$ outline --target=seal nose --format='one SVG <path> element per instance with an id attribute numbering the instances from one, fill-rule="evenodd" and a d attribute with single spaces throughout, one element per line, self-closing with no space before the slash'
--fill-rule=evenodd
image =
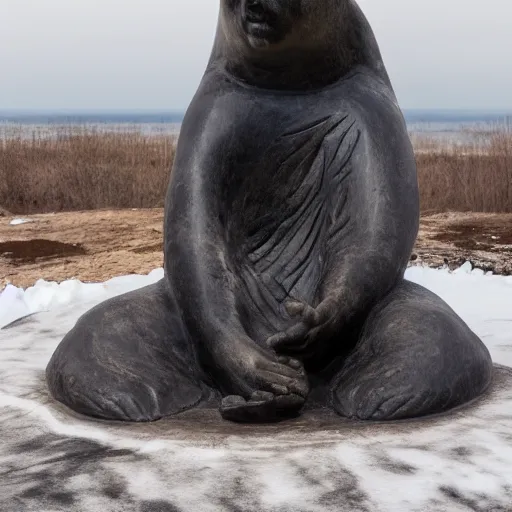
<path id="1" fill-rule="evenodd" d="M 247 0 L 246 5 L 246 13 L 249 21 L 258 22 L 264 21 L 265 17 L 265 10 L 261 0 Z"/>

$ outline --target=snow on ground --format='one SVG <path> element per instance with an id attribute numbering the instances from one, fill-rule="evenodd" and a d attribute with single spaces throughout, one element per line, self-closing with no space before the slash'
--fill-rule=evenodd
<path id="1" fill-rule="evenodd" d="M 59 283 L 40 280 L 36 282 L 34 286 L 24 290 L 11 285 L 7 286 L 0 295 L 0 329 L 19 318 L 35 313 L 52 310 L 68 305 L 96 304 L 116 295 L 130 291 L 155 282 L 162 278 L 164 274 L 163 269 L 157 269 L 146 275 L 133 275 L 117 277 L 103 283 L 83 283 L 77 280 L 70 280 Z"/>
<path id="2" fill-rule="evenodd" d="M 13 226 L 21 225 L 24 224 L 34 222 L 34 220 L 32 219 L 17 218 L 12 220 L 11 220 L 9 224 Z"/>
<path id="3" fill-rule="evenodd" d="M 0 326 L 31 313 L 41 312 L 23 319 L 0 332 L 0 511 L 99 511 L 170 512 L 249 511 L 253 512 L 388 511 L 512 511 L 512 368 L 512 323 L 512 277 L 485 275 L 466 266 L 454 273 L 419 267 L 409 268 L 407 278 L 431 289 L 446 300 L 484 340 L 498 366 L 492 392 L 476 404 L 439 418 L 389 424 L 354 424 L 330 417 L 319 426 L 307 418 L 283 425 L 254 427 L 220 423 L 214 413 L 214 421 L 200 421 L 192 415 L 148 425 L 131 425 L 96 421 L 80 417 L 53 402 L 46 392 L 43 370 L 57 344 L 82 313 L 109 297 L 155 282 L 164 274 L 160 268 L 147 276 L 124 276 L 99 284 L 39 282 L 27 291 L 8 286 L 0 296 Z"/>

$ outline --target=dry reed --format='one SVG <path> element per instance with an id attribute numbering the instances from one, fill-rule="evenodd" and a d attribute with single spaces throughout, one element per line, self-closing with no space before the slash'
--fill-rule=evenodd
<path id="1" fill-rule="evenodd" d="M 141 208 L 162 206 L 175 151 L 175 137 L 147 136 L 136 133 L 102 133 L 85 129 L 79 134 L 75 129 L 71 134 L 52 138 L 25 138 L 21 136 L 0 141 L 0 206 L 14 213 L 32 213 L 113 208 Z"/>
<path id="2" fill-rule="evenodd" d="M 422 212 L 443 212 L 447 211 L 512 213 L 512 133 L 505 131 L 496 131 L 492 133 L 474 137 L 472 143 L 448 146 L 426 140 L 426 144 L 415 144 Z"/>

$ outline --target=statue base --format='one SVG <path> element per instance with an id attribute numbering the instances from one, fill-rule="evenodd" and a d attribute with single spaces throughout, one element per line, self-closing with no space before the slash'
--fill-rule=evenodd
<path id="1" fill-rule="evenodd" d="M 56 344 L 74 320 L 74 314 L 44 313 L 29 318 L 0 333 L 0 466 L 3 476 L 0 480 L 0 510 L 109 511 L 117 510 L 138 512 L 277 511 L 406 511 L 507 510 L 512 500 L 512 368 L 496 365 L 493 384 L 486 394 L 475 402 L 452 412 L 435 417 L 391 423 L 364 423 L 345 420 L 327 410 L 307 410 L 297 419 L 270 425 L 242 425 L 222 421 L 218 412 L 208 406 L 150 424 L 132 424 L 97 421 L 77 415 L 50 398 L 45 385 L 44 368 Z"/>

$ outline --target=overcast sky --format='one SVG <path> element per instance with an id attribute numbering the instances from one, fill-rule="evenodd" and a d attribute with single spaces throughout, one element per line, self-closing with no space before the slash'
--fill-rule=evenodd
<path id="1" fill-rule="evenodd" d="M 0 0 L 0 109 L 185 109 L 193 95 L 203 72 L 210 50 L 216 25 L 218 4 L 217 0 Z M 389 72 L 402 108 L 457 108 L 512 109 L 512 0 L 359 0 L 377 36 Z"/>

